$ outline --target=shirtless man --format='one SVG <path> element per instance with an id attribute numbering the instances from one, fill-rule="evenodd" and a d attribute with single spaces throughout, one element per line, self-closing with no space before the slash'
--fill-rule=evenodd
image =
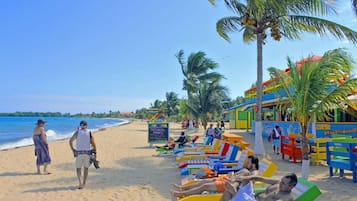
<path id="1" fill-rule="evenodd" d="M 242 183 L 235 178 L 241 176 L 238 171 L 236 174 L 231 177 L 230 181 L 228 181 L 225 185 L 225 191 L 224 191 L 220 201 L 228 201 L 232 199 L 232 198 L 237 192 L 240 186 L 242 186 Z M 247 164 L 247 168 L 249 171 L 251 175 L 258 175 L 259 173 L 259 159 L 255 156 L 249 156 L 248 159 Z M 249 182 L 244 182 L 244 184 L 248 183 Z"/>
<path id="2" fill-rule="evenodd" d="M 291 193 L 292 189 L 296 186 L 297 182 L 297 177 L 294 173 L 290 173 L 290 174 L 285 175 L 281 180 L 271 179 L 258 176 L 242 176 L 238 178 L 237 179 L 241 181 L 260 181 L 271 185 L 264 191 L 255 195 L 256 200 L 259 201 L 293 201 L 293 197 Z"/>
<path id="3" fill-rule="evenodd" d="M 170 190 L 171 194 L 176 197 L 183 197 L 191 195 L 200 194 L 205 191 L 213 192 L 224 193 L 222 200 L 230 200 L 237 191 L 237 187 L 242 184 L 252 183 L 248 181 L 238 182 L 237 183 L 236 176 L 238 179 L 240 175 L 248 176 L 249 175 L 257 175 L 259 167 L 259 159 L 254 156 L 250 156 L 247 165 L 247 169 L 243 168 L 243 169 L 233 174 L 229 174 L 213 178 L 203 179 L 196 183 L 190 185 L 184 186 L 174 184 L 174 187 L 178 190 Z M 226 183 L 230 183 L 229 185 Z"/>

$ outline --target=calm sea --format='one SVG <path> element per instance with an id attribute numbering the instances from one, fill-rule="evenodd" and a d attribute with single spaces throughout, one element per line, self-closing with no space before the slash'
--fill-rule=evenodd
<path id="1" fill-rule="evenodd" d="M 88 127 L 91 131 L 95 131 L 99 130 L 99 129 L 128 123 L 128 121 L 126 120 L 110 118 L 79 118 L 57 117 L 45 117 L 41 119 L 46 120 L 45 128 L 47 136 L 49 141 L 53 141 L 68 138 L 72 135 L 78 126 L 80 121 L 84 120 L 88 122 Z M 31 145 L 33 144 L 32 137 L 32 133 L 36 123 L 39 117 L 0 117 L 0 150 L 24 146 Z"/>

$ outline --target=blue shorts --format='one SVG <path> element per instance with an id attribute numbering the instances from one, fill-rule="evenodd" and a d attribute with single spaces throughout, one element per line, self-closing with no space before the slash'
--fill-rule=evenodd
<path id="1" fill-rule="evenodd" d="M 278 147 L 280 147 L 280 139 L 273 139 L 273 143 L 272 141 L 273 146 Z"/>

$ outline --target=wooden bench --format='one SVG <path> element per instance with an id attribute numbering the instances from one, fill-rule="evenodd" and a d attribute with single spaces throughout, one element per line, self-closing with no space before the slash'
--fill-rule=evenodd
<path id="1" fill-rule="evenodd" d="M 326 160 L 326 142 L 333 140 L 330 138 L 315 138 L 317 139 L 312 139 L 311 148 L 311 155 L 312 163 L 315 165 L 319 165 L 321 160 Z"/>
<path id="2" fill-rule="evenodd" d="M 340 171 L 340 177 L 343 177 L 344 173 L 344 170 L 348 170 L 352 171 L 352 179 L 354 183 L 357 183 L 357 155 L 355 147 L 357 146 L 357 143 L 343 142 L 326 142 L 326 151 L 327 163 L 329 167 L 329 175 L 332 176 L 334 175 L 333 168 L 338 168 Z"/>
<path id="3" fill-rule="evenodd" d="M 297 143 L 294 137 L 282 136 L 280 138 L 280 148 L 283 160 L 285 159 L 285 155 L 286 155 L 293 160 L 293 161 L 295 164 L 297 159 L 302 159 L 302 153 L 300 143 Z"/>
<path id="4" fill-rule="evenodd" d="M 340 135 L 333 135 L 335 136 L 331 136 L 331 138 L 321 138 L 309 139 L 309 143 L 311 147 L 311 155 L 312 163 L 315 165 L 319 165 L 322 160 L 326 161 L 326 143 L 327 141 L 350 142 L 357 142 L 357 139 L 354 139 L 350 137 L 352 136 Z"/>
<path id="5" fill-rule="evenodd" d="M 236 144 L 240 142 L 241 140 L 242 142 L 243 136 L 233 134 L 229 133 L 225 133 L 223 134 L 222 135 L 222 140 L 223 140 L 229 143 Z"/>

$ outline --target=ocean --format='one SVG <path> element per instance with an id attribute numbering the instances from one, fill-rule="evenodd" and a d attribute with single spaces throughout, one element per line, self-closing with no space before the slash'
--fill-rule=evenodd
<path id="1" fill-rule="evenodd" d="M 52 141 L 64 139 L 71 137 L 78 127 L 81 120 L 84 120 L 88 122 L 88 127 L 92 132 L 97 131 L 101 128 L 111 127 L 128 123 L 127 120 L 112 118 L 82 118 L 60 117 L 42 117 L 40 118 L 46 121 L 45 128 L 46 133 L 48 141 Z M 36 125 L 37 121 L 40 117 L 0 117 L 0 150 L 9 149 L 17 147 L 27 146 L 33 144 L 32 137 L 32 132 Z"/>

